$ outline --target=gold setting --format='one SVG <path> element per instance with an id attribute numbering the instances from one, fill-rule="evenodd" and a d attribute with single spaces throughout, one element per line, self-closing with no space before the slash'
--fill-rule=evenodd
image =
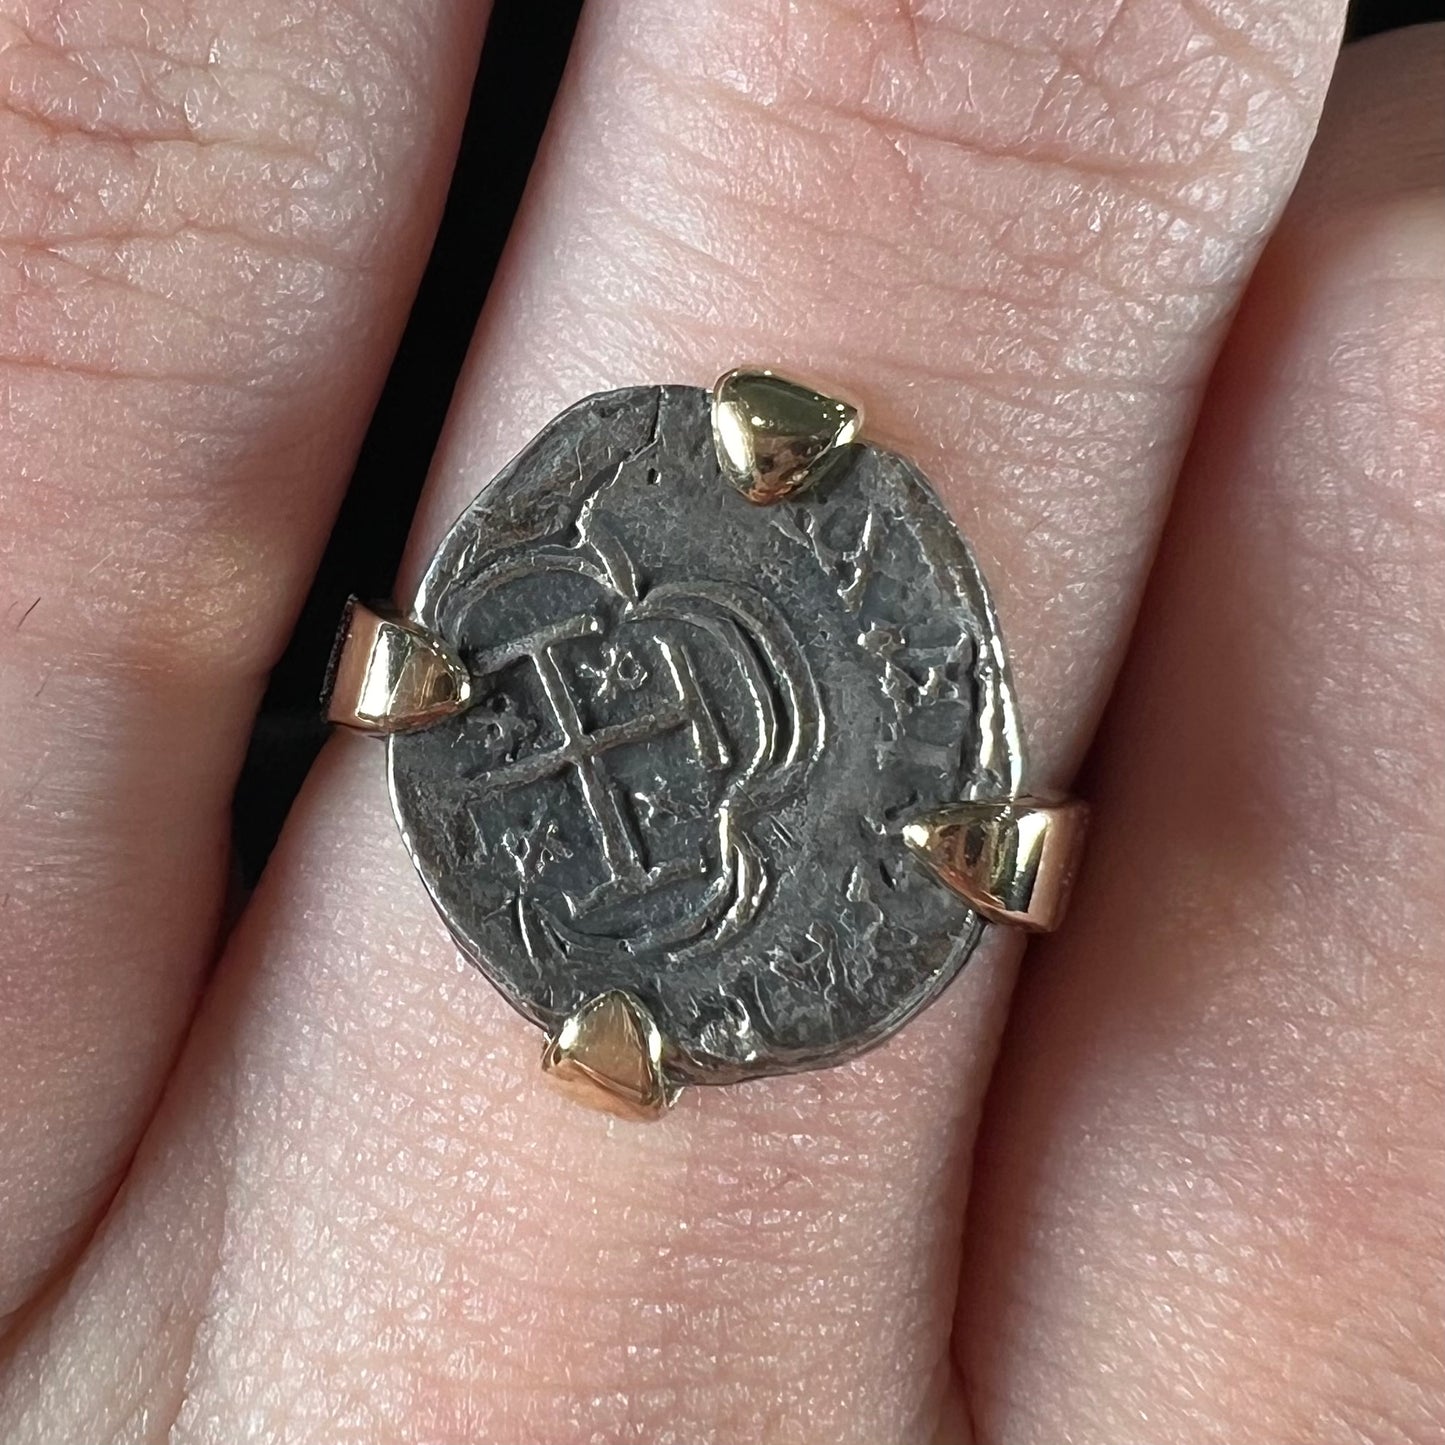
<path id="1" fill-rule="evenodd" d="M 327 709 L 327 720 L 359 731 L 382 735 L 424 727 L 466 710 L 472 702 L 472 682 L 466 666 L 450 647 L 398 613 L 374 609 L 352 598 L 344 616 L 333 659 Z"/>
<path id="2" fill-rule="evenodd" d="M 660 1118 L 674 1103 L 679 1090 L 667 1081 L 663 1068 L 665 1041 L 649 1011 L 634 995 L 622 990 L 613 990 L 592 998 L 571 1015 L 545 1045 L 541 1062 L 546 1077 L 573 1100 L 623 1118 L 648 1122 Z"/>
<path id="3" fill-rule="evenodd" d="M 906 846 L 927 870 L 985 920 L 1035 933 L 1056 929 L 1065 913 L 1087 825 L 1087 808 L 1075 799 L 1023 795 L 1024 745 L 998 625 L 984 591 L 1001 715 L 984 720 L 985 763 L 999 792 L 1019 790 L 1018 796 L 966 799 L 908 821 L 901 833 Z M 768 506 L 796 496 L 817 482 L 855 446 L 863 423 L 861 408 L 763 367 L 728 370 L 711 393 L 712 434 L 720 469 L 732 487 L 753 505 Z M 470 708 L 475 690 L 467 665 L 450 645 L 396 610 L 349 601 L 331 663 L 327 720 L 357 730 L 382 736 L 429 726 Z M 670 1048 L 646 1004 L 624 989 L 611 989 L 584 1002 L 545 1043 L 540 1063 L 550 1083 L 577 1102 L 631 1121 L 656 1121 L 670 1109 L 681 1091 L 664 1069 Z"/>
<path id="4" fill-rule="evenodd" d="M 1087 823 L 1086 807 L 1076 800 L 1022 797 L 998 801 L 963 801 L 908 823 L 903 831 L 904 842 L 941 881 L 987 920 L 1038 933 L 1057 928 L 1065 912 Z"/>
<path id="5" fill-rule="evenodd" d="M 859 433 L 863 418 L 857 405 L 819 392 L 768 369 L 737 368 L 722 375 L 712 391 L 712 430 L 720 466 L 727 479 L 750 503 L 768 506 L 795 495 L 817 481 L 847 450 Z"/>

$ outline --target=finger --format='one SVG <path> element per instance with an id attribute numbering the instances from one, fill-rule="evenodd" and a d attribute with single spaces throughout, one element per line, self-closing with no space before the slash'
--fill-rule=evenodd
<path id="1" fill-rule="evenodd" d="M 1445 773 L 1441 464 L 1445 464 L 1445 183 L 1439 113 L 1445 82 L 1445 29 L 1399 33 L 1347 50 L 1306 178 L 1251 287 L 1213 385 L 1150 593 L 1147 618 L 1099 748 L 1095 845 L 1070 927 L 1021 988 L 990 1101 L 969 1228 L 958 1342 L 983 1438 L 1097 1441 L 1422 1441 L 1445 1430 L 1439 1326 L 1445 1295 L 1441 1033 L 1445 1023 L 1440 779 Z"/>
<path id="2" fill-rule="evenodd" d="M 439 462 L 418 551 L 528 433 L 575 396 L 632 379 L 707 379 L 734 357 L 763 355 L 869 397 L 877 435 L 920 458 L 978 544 L 997 589 L 1046 772 L 1058 777 L 1081 742 L 1115 656 L 1216 336 L 1306 143 L 1336 18 L 1333 7 L 1232 7 L 1229 30 L 1199 7 L 1080 7 L 713 4 L 705 10 L 614 0 L 593 9 Z M 229 1438 L 242 1416 L 278 1431 L 282 1398 L 291 1439 L 335 1438 L 320 1402 L 366 1397 L 368 1440 L 797 1439 L 880 1441 L 926 1439 L 944 1392 L 958 1222 L 969 1135 L 1010 975 L 1000 948 L 891 1047 L 846 1070 L 726 1091 L 699 1091 L 660 1129 L 632 1133 L 566 1107 L 537 1087 L 534 1038 L 455 958 L 396 842 L 375 752 L 354 747 L 330 755 L 288 832 L 200 1039 L 184 1097 L 219 1100 L 193 1133 L 157 1134 L 158 1159 L 51 1331 L 103 1328 L 121 1302 L 169 1342 L 204 1317 L 204 1347 L 188 1373 L 186 1416 Z M 142 1229 L 176 1217 L 183 1196 L 195 1245 L 140 1288 L 123 1261 Z M 196 1284 L 213 1229 L 245 1243 Z M 219 1216 L 197 1217 L 196 1171 L 216 1171 Z M 67 1368 L 37 1353 L 22 1365 L 29 1380 Z M 306 1220 L 327 1220 L 320 1252 Z M 306 1364 L 290 1366 L 304 1328 Z"/>
<path id="3" fill-rule="evenodd" d="M 367 418 L 431 232 L 466 91 L 481 7 L 262 3 L 216 4 L 0 6 L 0 144 L 7 159 L 0 213 L 0 517 L 0 1180 L 0 1320 L 70 1247 L 114 1186 L 172 1058 L 218 930 L 230 793 L 262 679 L 285 637 Z"/>

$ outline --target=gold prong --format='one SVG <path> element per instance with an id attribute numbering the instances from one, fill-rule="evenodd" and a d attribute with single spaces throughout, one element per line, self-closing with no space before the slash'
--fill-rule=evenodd
<path id="1" fill-rule="evenodd" d="M 421 728 L 465 710 L 472 701 L 472 682 L 465 664 L 448 645 L 398 613 L 373 609 L 352 598 L 344 615 L 332 661 L 327 709 L 327 720 L 357 730 L 381 735 Z"/>
<path id="2" fill-rule="evenodd" d="M 1087 822 L 1086 806 L 1074 800 L 1022 797 L 1013 799 L 959 802 L 909 822 L 902 831 L 905 843 L 943 883 L 986 919 L 1036 932 L 1056 929 L 1065 911 Z"/>
<path id="3" fill-rule="evenodd" d="M 575 1011 L 548 1041 L 543 1050 L 542 1067 L 546 1076 L 573 1100 L 620 1117 L 644 1121 L 656 1120 L 671 1107 L 680 1091 L 668 1082 L 663 1069 L 664 1040 L 648 1009 L 635 997 L 624 990 L 613 990 L 594 997 Z"/>
<path id="4" fill-rule="evenodd" d="M 735 369 L 721 376 L 712 391 L 712 429 L 720 467 L 733 486 L 751 502 L 761 505 L 775 503 L 811 485 L 842 455 L 859 434 L 862 418 L 860 408 L 765 369 Z"/>

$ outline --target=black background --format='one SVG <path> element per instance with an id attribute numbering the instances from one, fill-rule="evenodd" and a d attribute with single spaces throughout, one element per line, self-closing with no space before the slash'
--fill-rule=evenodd
<path id="1" fill-rule="evenodd" d="M 252 741 L 235 800 L 235 839 L 241 874 L 249 885 L 258 875 L 292 799 L 325 735 L 317 697 L 337 619 L 348 594 L 382 598 L 390 592 L 401 550 L 461 363 L 514 214 L 563 69 L 581 0 L 496 0 L 453 182 L 431 259 L 334 531 L 292 640 L 274 672 Z M 1355 0 L 1350 10 L 1350 39 L 1445 16 L 1445 0 Z"/>

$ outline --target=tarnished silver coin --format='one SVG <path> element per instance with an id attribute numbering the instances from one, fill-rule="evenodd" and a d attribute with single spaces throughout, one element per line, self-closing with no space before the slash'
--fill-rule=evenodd
<path id="1" fill-rule="evenodd" d="M 589 1001 L 618 989 L 645 1005 L 665 1042 L 669 1079 L 713 1084 L 843 1061 L 882 1040 L 941 989 L 965 962 L 982 928 L 978 916 L 911 853 L 903 834 L 910 823 L 966 798 L 1015 798 L 1019 783 L 1003 657 L 989 598 L 968 548 L 914 464 L 871 445 L 857 445 L 813 487 L 773 506 L 753 506 L 722 478 L 704 389 L 648 386 L 589 397 L 553 421 L 480 495 L 437 550 L 411 613 L 418 627 L 453 648 L 470 676 L 468 707 L 453 716 L 388 739 L 392 797 L 407 849 L 460 947 L 522 1014 L 553 1033 Z"/>
<path id="2" fill-rule="evenodd" d="M 1079 802 L 1024 790 L 1022 740 L 994 609 L 968 549 L 911 462 L 859 441 L 858 408 L 766 369 L 727 372 L 712 389 L 638 388 L 592 397 L 557 418 L 479 497 L 440 546 L 410 612 L 352 601 L 344 616 L 328 684 L 327 717 L 388 740 L 394 810 L 415 866 L 461 947 L 520 1012 L 546 1030 L 544 1074 L 576 1099 L 637 1120 L 661 1117 L 684 1083 L 721 1083 L 842 1062 L 883 1039 L 934 997 L 966 961 L 986 921 L 1036 932 L 1059 923 L 1086 822 Z"/>

